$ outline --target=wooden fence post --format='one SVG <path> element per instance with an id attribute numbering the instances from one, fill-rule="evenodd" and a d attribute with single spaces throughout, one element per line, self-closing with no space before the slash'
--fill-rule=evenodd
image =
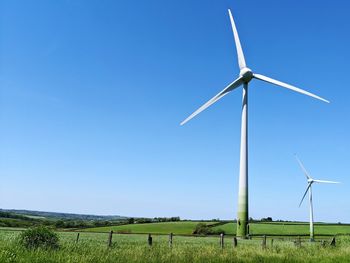
<path id="1" fill-rule="evenodd" d="M 271 239 L 271 247 L 273 247 L 274 239 Z"/>
<path id="2" fill-rule="evenodd" d="M 298 238 L 298 239 L 294 241 L 295 246 L 297 247 L 301 247 L 301 240 L 299 235 Z"/>
<path id="3" fill-rule="evenodd" d="M 151 234 L 148 234 L 148 245 L 151 246 L 152 246 L 152 238 Z"/>
<path id="4" fill-rule="evenodd" d="M 330 245 L 334 247 L 336 246 L 336 240 L 334 236 L 331 241 Z"/>
<path id="5" fill-rule="evenodd" d="M 220 235 L 220 246 L 222 250 L 224 247 L 224 235 L 222 232 Z"/>
<path id="6" fill-rule="evenodd" d="M 264 235 L 262 241 L 262 249 L 266 249 L 266 235 Z"/>
<path id="7" fill-rule="evenodd" d="M 237 246 L 237 239 L 235 236 L 233 239 L 233 247 L 236 248 Z"/>
<path id="8" fill-rule="evenodd" d="M 169 247 L 172 248 L 173 240 L 173 233 L 170 233 L 169 238 Z"/>
<path id="9" fill-rule="evenodd" d="M 112 245 L 112 239 L 113 231 L 110 231 L 108 239 L 108 247 L 111 247 Z"/>
<path id="10" fill-rule="evenodd" d="M 77 233 L 76 242 L 77 244 L 79 240 L 80 233 Z"/>

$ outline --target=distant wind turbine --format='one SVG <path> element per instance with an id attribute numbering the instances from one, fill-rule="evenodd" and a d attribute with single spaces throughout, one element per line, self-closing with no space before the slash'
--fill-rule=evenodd
<path id="1" fill-rule="evenodd" d="M 239 188 L 238 195 L 237 229 L 237 236 L 240 237 L 245 238 L 247 234 L 248 214 L 248 140 L 248 131 L 247 127 L 248 115 L 248 83 L 254 78 L 260 80 L 285 88 L 323 101 L 329 103 L 329 101 L 311 93 L 293 86 L 260 74 L 253 73 L 252 70 L 247 67 L 237 30 L 234 21 L 231 11 L 228 9 L 229 17 L 231 22 L 237 53 L 240 72 L 238 78 L 231 83 L 225 88 L 193 113 L 180 124 L 183 125 L 204 110 L 222 98 L 230 92 L 243 84 L 242 114 L 241 125 L 241 135 L 240 158 Z"/>
<path id="2" fill-rule="evenodd" d="M 299 204 L 299 208 L 300 207 L 308 191 L 309 193 L 309 199 L 310 219 L 310 241 L 313 241 L 314 239 L 314 225 L 313 212 L 312 193 L 312 184 L 315 183 L 325 183 L 336 184 L 340 182 L 331 181 L 319 180 L 318 180 L 311 178 L 310 174 L 308 173 L 303 164 L 297 156 L 295 156 L 302 170 L 306 177 L 308 184 L 305 192 Z"/>

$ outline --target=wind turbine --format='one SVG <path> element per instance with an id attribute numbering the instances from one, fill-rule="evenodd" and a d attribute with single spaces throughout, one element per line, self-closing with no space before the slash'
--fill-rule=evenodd
<path id="1" fill-rule="evenodd" d="M 203 105 L 182 122 L 181 125 L 183 125 L 201 112 L 222 98 L 233 90 L 243 85 L 242 113 L 241 126 L 240 164 L 239 181 L 238 201 L 237 224 L 237 236 L 240 237 L 245 238 L 247 234 L 248 214 L 248 151 L 247 138 L 248 132 L 247 128 L 248 114 L 248 84 L 253 78 L 267 82 L 302 94 L 307 95 L 325 102 L 329 103 L 329 101 L 311 93 L 296 87 L 271 78 L 260 74 L 255 73 L 247 67 L 240 41 L 233 17 L 230 8 L 228 11 L 235 41 L 240 71 L 238 78 L 231 83 L 220 92 Z"/>
<path id="2" fill-rule="evenodd" d="M 308 191 L 309 193 L 309 199 L 310 219 L 310 241 L 313 241 L 314 239 L 313 211 L 312 194 L 312 184 L 315 183 L 325 183 L 336 184 L 340 182 L 320 180 L 313 179 L 307 171 L 304 166 L 300 160 L 297 156 L 295 156 L 302 170 L 306 177 L 308 184 L 305 192 L 299 204 L 299 208 L 300 207 Z"/>

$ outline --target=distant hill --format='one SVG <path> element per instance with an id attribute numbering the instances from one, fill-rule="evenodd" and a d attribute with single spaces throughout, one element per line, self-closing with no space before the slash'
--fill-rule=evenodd
<path id="1" fill-rule="evenodd" d="M 109 215 L 105 216 L 101 215 L 76 214 L 70 213 L 49 212 L 43 211 L 22 210 L 10 209 L 0 209 L 0 212 L 5 212 L 26 216 L 31 218 L 59 220 L 59 219 L 66 220 L 88 220 L 86 221 L 93 220 L 120 220 L 127 219 L 128 217 L 116 215 Z"/>

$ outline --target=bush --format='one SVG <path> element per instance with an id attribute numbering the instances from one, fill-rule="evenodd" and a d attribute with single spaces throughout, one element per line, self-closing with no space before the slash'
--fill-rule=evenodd
<path id="1" fill-rule="evenodd" d="M 195 231 L 194 229 L 193 234 L 200 235 L 205 235 L 212 234 L 213 231 L 212 230 L 209 226 L 204 223 L 198 223 L 196 226 Z"/>
<path id="2" fill-rule="evenodd" d="M 40 247 L 40 248 L 49 249 L 55 249 L 59 247 L 59 238 L 57 234 L 53 231 L 47 227 L 39 226 L 40 227 L 31 228 L 22 232 L 20 235 L 20 243 L 25 247 L 29 249 L 36 249 Z"/>

